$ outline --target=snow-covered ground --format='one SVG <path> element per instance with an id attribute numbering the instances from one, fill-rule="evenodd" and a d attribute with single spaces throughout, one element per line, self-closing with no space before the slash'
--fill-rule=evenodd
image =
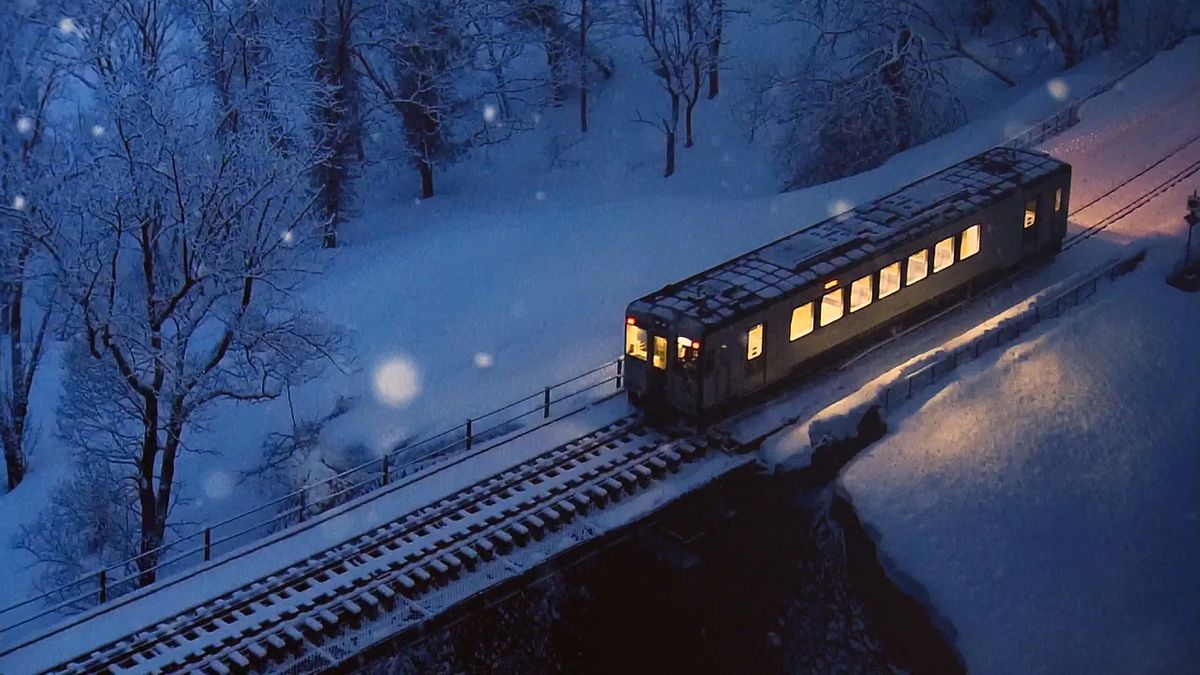
<path id="1" fill-rule="evenodd" d="M 1096 237 L 1111 243 L 1146 242 L 1150 256 L 1138 270 L 1089 302 L 1037 327 L 1021 342 L 961 368 L 947 385 L 889 413 L 889 434 L 848 466 L 839 482 L 872 532 L 892 574 L 951 624 L 955 643 L 973 672 L 1194 672 L 1200 660 L 1200 367 L 1200 297 L 1172 289 L 1162 281 L 1182 250 L 1184 199 L 1197 185 L 1186 182 Z M 1194 38 L 1083 109 L 1084 122 L 1046 148 L 1077 166 L 1074 204 L 1084 203 L 1200 132 L 1200 75 L 1195 66 L 1200 45 Z M 1092 223 L 1117 205 L 1081 212 L 1081 224 Z M 1200 149 L 1191 148 L 1180 166 L 1200 158 Z M 1086 172 L 1086 166 L 1112 167 L 1110 172 Z"/>
<path id="2" fill-rule="evenodd" d="M 344 233 L 345 246 L 330 258 L 328 273 L 313 279 L 305 295 L 310 304 L 354 331 L 353 363 L 345 374 L 335 373 L 293 393 L 299 418 L 326 416 L 340 395 L 354 399 L 354 409 L 325 430 L 323 442 L 335 449 L 381 452 L 408 438 L 439 430 L 611 359 L 619 348 L 619 326 L 625 304 L 632 298 L 855 203 L 865 201 L 993 145 L 1064 106 L 1064 99 L 1087 91 L 1121 71 L 1121 65 L 1100 57 L 1048 82 L 1036 81 L 986 98 L 990 113 L 956 132 L 901 154 L 873 172 L 780 196 L 763 147 L 747 144 L 729 116 L 728 102 L 737 97 L 739 82 L 727 77 L 722 97 L 697 109 L 697 146 L 680 152 L 680 172 L 669 180 L 660 179 L 661 139 L 653 129 L 632 120 L 635 107 L 662 96 L 654 77 L 631 48 L 618 50 L 618 76 L 593 96 L 592 133 L 552 163 L 553 148 L 572 135 L 575 112 L 568 106 L 547 113 L 536 130 L 482 153 L 440 177 L 438 198 L 423 202 L 412 201 L 412 175 L 373 176 L 363 182 L 361 215 Z M 215 521 L 261 503 L 263 491 L 253 483 L 237 484 L 238 473 L 257 464 L 264 435 L 290 427 L 289 405 L 282 401 L 268 405 L 231 405 L 218 411 L 204 432 L 190 436 L 190 445 L 220 454 L 190 454 L 181 459 L 183 501 L 172 515 L 179 522 Z M 35 413 L 40 436 L 28 479 L 15 493 L 0 496 L 0 544 L 6 544 L 21 525 L 31 522 L 68 466 L 68 451 L 54 435 L 52 405 L 40 405 Z M 36 570 L 23 553 L 4 551 L 12 575 L 0 589 L 0 607 L 31 594 Z M 53 401 L 61 371 L 52 359 L 38 378 L 39 400 Z"/>

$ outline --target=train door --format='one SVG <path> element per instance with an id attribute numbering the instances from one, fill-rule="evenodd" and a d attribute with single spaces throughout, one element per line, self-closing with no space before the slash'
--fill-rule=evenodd
<path id="1" fill-rule="evenodd" d="M 1026 256 L 1035 252 L 1040 248 L 1043 239 L 1042 230 L 1048 229 L 1044 223 L 1046 219 L 1042 213 L 1043 209 L 1041 195 L 1030 195 L 1025 202 L 1023 208 L 1023 216 L 1022 251 Z"/>
<path id="2" fill-rule="evenodd" d="M 745 370 L 745 380 L 748 392 L 757 389 L 765 384 L 766 371 L 765 344 L 765 323 L 759 323 L 749 329 L 746 335 Z"/>
<path id="3" fill-rule="evenodd" d="M 666 388 L 668 360 L 668 341 L 665 336 L 657 335 L 651 335 L 651 352 L 650 357 L 651 367 L 648 373 L 647 389 L 650 400 L 661 401 L 666 400 Z"/>

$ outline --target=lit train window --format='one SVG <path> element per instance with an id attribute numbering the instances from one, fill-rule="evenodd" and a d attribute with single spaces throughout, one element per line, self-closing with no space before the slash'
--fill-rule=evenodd
<path id="1" fill-rule="evenodd" d="M 655 336 L 654 341 L 653 367 L 666 370 L 667 348 L 667 341 L 665 337 Z"/>
<path id="2" fill-rule="evenodd" d="M 749 330 L 747 337 L 747 360 L 753 360 L 761 356 L 763 351 L 763 338 L 764 328 L 763 324 L 758 324 Z"/>
<path id="3" fill-rule="evenodd" d="M 1063 192 L 1062 188 L 1058 188 L 1055 193 L 1055 212 L 1059 212 L 1062 210 L 1063 202 Z"/>
<path id="4" fill-rule="evenodd" d="M 648 338 L 647 331 L 635 325 L 627 324 L 626 329 L 626 354 L 644 361 L 648 358 Z"/>
<path id="5" fill-rule="evenodd" d="M 935 246 L 934 253 L 933 270 L 935 273 L 947 268 L 954 263 L 954 237 L 949 237 L 938 242 Z"/>
<path id="6" fill-rule="evenodd" d="M 928 254 L 927 250 L 921 250 L 909 256 L 908 260 L 906 280 L 906 286 L 910 286 L 915 283 L 925 278 L 928 274 Z"/>
<path id="7" fill-rule="evenodd" d="M 900 277 L 901 263 L 897 261 L 885 267 L 880 271 L 879 290 L 879 296 L 881 299 L 890 295 L 898 291 L 900 287 Z"/>
<path id="8" fill-rule="evenodd" d="M 980 248 L 980 224 L 975 224 L 965 230 L 962 234 L 960 245 L 959 256 L 960 260 L 968 258 L 976 254 Z"/>
<path id="9" fill-rule="evenodd" d="M 801 306 L 794 309 L 792 314 L 790 328 L 790 340 L 795 340 L 812 332 L 814 328 L 814 306 L 813 302 L 808 302 Z"/>
<path id="10" fill-rule="evenodd" d="M 856 312 L 871 303 L 873 294 L 872 283 L 872 276 L 868 275 L 852 282 L 850 293 L 850 313 Z"/>
<path id="11" fill-rule="evenodd" d="M 677 338 L 677 360 L 684 362 L 696 360 L 699 356 L 700 343 L 689 338 L 681 336 Z"/>
<path id="12" fill-rule="evenodd" d="M 820 313 L 820 326 L 826 326 L 841 318 L 844 313 L 844 303 L 841 289 L 838 289 L 824 295 L 822 299 Z"/>
<path id="13" fill-rule="evenodd" d="M 1027 201 L 1025 205 L 1023 227 L 1026 229 L 1033 227 L 1037 221 L 1037 202 L 1036 198 Z"/>

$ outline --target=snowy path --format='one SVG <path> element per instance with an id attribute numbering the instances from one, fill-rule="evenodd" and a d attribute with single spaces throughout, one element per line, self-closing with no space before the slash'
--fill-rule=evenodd
<path id="1" fill-rule="evenodd" d="M 953 638 L 971 671 L 987 673 L 1132 672 L 1193 673 L 1200 660 L 1200 458 L 1200 355 L 1194 347 L 1200 328 L 1200 298 L 1168 288 L 1162 280 L 1180 252 L 1184 198 L 1198 182 L 1186 181 L 1063 257 L 1134 241 L 1147 243 L 1151 252 L 1144 266 L 1104 295 L 1035 330 L 1023 343 L 963 368 L 948 386 L 889 415 L 890 434 L 848 466 L 840 482 L 865 523 L 878 533 L 877 543 L 896 579 L 914 580 L 909 591 L 924 599 L 953 626 Z M 1086 203 L 1200 133 L 1200 84 L 1195 67 L 1198 41 L 1193 39 L 1082 109 L 1084 122 L 1045 148 L 1075 165 L 1074 204 Z M 1200 160 L 1200 143 L 1192 143 L 1142 180 L 1101 200 L 1074 219 L 1088 225 L 1158 181 Z"/>

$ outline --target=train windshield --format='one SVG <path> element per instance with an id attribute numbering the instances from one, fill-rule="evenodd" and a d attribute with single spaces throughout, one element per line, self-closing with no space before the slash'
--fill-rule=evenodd
<path id="1" fill-rule="evenodd" d="M 633 324 L 627 323 L 626 328 L 626 354 L 635 358 L 645 361 L 648 357 L 648 336 L 647 331 Z"/>

